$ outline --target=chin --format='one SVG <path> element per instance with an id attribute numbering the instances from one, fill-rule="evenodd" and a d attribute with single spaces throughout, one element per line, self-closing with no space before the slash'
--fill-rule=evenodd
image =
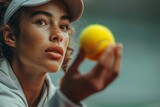
<path id="1" fill-rule="evenodd" d="M 50 73 L 55 73 L 59 71 L 60 70 L 60 66 L 59 68 L 53 68 L 55 69 L 52 68 L 47 71 Z"/>
<path id="2" fill-rule="evenodd" d="M 49 71 L 51 73 L 55 73 L 60 70 L 61 66 L 61 64 L 57 63 L 53 63 L 55 64 L 50 64 L 46 67 L 48 68 L 47 71 Z"/>

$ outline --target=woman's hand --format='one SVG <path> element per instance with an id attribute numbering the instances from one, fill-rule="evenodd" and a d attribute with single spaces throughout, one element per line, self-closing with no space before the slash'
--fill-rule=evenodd
<path id="1" fill-rule="evenodd" d="M 76 103 L 78 103 L 85 98 L 97 92 L 101 91 L 106 87 L 118 76 L 120 70 L 122 51 L 122 45 L 120 44 L 116 44 L 118 45 L 110 45 L 101 56 L 97 62 L 97 63 L 93 68 L 91 71 L 86 74 L 81 74 L 78 69 L 79 67 L 79 66 L 85 58 L 84 52 L 80 50 L 80 51 L 76 59 L 72 65 L 71 65 L 66 74 L 62 79 L 60 88 L 63 93 L 71 100 Z"/>

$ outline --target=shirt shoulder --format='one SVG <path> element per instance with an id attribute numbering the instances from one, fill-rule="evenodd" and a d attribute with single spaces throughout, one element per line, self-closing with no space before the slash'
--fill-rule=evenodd
<path id="1" fill-rule="evenodd" d="M 27 107 L 23 100 L 22 99 L 20 95 L 21 94 L 17 94 L 18 92 L 18 91 L 13 89 L 13 90 L 6 86 L 2 83 L 0 83 L 0 107 Z"/>
<path id="2" fill-rule="evenodd" d="M 21 91 L 22 90 L 18 88 L 13 80 L 3 72 L 0 69 L 0 107 L 27 107 L 27 105 L 25 97 Z"/>

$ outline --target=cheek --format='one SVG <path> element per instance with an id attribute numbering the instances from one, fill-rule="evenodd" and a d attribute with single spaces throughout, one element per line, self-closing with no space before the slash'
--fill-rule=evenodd
<path id="1" fill-rule="evenodd" d="M 30 45 L 38 46 L 43 43 L 44 40 L 45 42 L 47 38 L 48 40 L 47 35 L 48 33 L 43 29 L 42 29 L 38 27 L 37 27 L 33 24 L 32 23 L 30 20 L 26 20 L 28 21 L 23 21 L 20 25 L 20 29 L 21 27 L 20 32 L 20 41 L 21 41 L 26 44 L 32 46 Z"/>
<path id="2" fill-rule="evenodd" d="M 66 53 L 68 45 L 69 45 L 69 37 L 66 37 L 64 40 L 63 44 L 65 52 Z"/>
<path id="3" fill-rule="evenodd" d="M 70 41 L 69 40 L 70 37 L 69 37 L 67 33 L 64 37 L 63 45 L 64 45 L 65 50 L 66 50 L 68 46 Z"/>
<path id="4" fill-rule="evenodd" d="M 44 31 L 43 33 L 42 30 L 33 28 L 34 27 L 29 27 L 27 28 L 25 30 L 25 28 L 21 30 L 20 35 L 19 43 L 20 41 L 21 43 L 22 44 L 27 47 L 34 48 L 34 47 L 37 48 L 41 46 L 43 43 L 44 45 L 44 42 L 48 39 Z"/>
<path id="5" fill-rule="evenodd" d="M 44 40 L 43 36 L 41 36 L 41 33 L 33 31 L 29 31 L 21 33 L 20 37 L 20 41 L 23 41 L 24 43 L 29 45 L 38 44 L 43 40 Z"/>
<path id="6" fill-rule="evenodd" d="M 31 30 L 32 28 L 29 29 L 25 28 L 27 29 L 22 29 L 20 33 L 19 40 L 17 44 L 19 56 L 21 57 L 21 59 L 29 60 L 29 59 L 31 60 L 32 59 L 36 60 L 34 59 L 38 59 L 42 57 L 42 54 L 41 54 L 43 51 L 45 44 L 47 40 L 47 35 L 44 34 L 46 33 L 38 30 Z"/>
<path id="7" fill-rule="evenodd" d="M 43 32 L 35 29 L 33 30 L 29 30 L 31 29 L 33 28 L 28 29 L 23 29 L 21 30 L 19 38 L 17 44 L 17 52 L 19 56 L 18 56 L 23 63 L 30 65 L 34 65 L 36 64 L 37 67 L 37 64 L 35 63 L 38 63 L 44 58 L 43 54 L 44 50 L 45 47 L 48 39 L 46 34 L 45 33 L 47 32 Z"/>

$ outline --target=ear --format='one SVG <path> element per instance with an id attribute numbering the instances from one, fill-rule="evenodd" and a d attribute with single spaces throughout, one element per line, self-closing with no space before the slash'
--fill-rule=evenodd
<path id="1" fill-rule="evenodd" d="M 3 30 L 3 35 L 4 41 L 8 46 L 12 47 L 16 47 L 16 40 L 11 28 L 9 25 L 4 25 Z"/>

